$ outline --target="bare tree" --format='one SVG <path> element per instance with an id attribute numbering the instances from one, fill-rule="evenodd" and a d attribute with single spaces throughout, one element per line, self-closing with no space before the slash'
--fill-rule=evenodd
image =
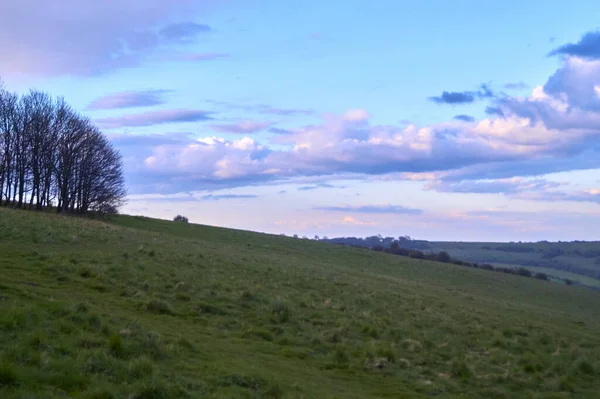
<path id="1" fill-rule="evenodd" d="M 21 96 L 6 91 L 0 83 L 0 204 L 39 209 L 50 206 L 57 200 L 57 211 L 82 213 L 96 211 L 113 213 L 123 204 L 126 194 L 121 155 L 91 121 L 73 111 L 62 98 L 54 99 L 48 94 L 34 90 Z"/>

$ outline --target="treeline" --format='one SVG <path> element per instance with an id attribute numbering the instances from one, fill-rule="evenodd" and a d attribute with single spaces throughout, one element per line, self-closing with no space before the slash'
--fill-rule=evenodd
<path id="1" fill-rule="evenodd" d="M 461 266 L 511 274 L 548 281 L 550 277 L 544 273 L 535 273 L 522 267 L 515 268 L 501 267 L 494 266 L 486 263 L 482 263 L 468 262 L 453 258 L 446 251 L 436 252 L 424 252 L 419 250 L 401 247 L 399 242 L 395 241 L 387 248 L 382 245 L 378 245 L 371 247 L 367 247 L 360 245 L 347 245 L 358 248 L 366 248 L 374 251 L 388 253 L 393 255 L 410 257 L 416 259 L 421 259 L 453 264 Z M 574 284 L 570 279 L 562 279 L 568 285 Z M 339 243 L 339 245 L 345 245 L 347 244 Z"/>
<path id="2" fill-rule="evenodd" d="M 381 246 L 385 248 L 388 248 L 395 243 L 399 243 L 404 248 L 419 249 L 421 250 L 430 248 L 430 244 L 424 240 L 417 240 L 413 239 L 409 236 L 391 237 L 384 237 L 380 235 L 376 235 L 363 238 L 359 237 L 347 237 L 325 238 L 321 238 L 320 241 L 323 241 L 336 244 L 342 244 L 350 246 L 371 248 L 369 247 Z"/>
<path id="3" fill-rule="evenodd" d="M 83 213 L 90 211 L 113 213 L 123 204 L 126 194 L 121 155 L 90 120 L 74 111 L 64 100 L 36 90 L 20 95 L 8 91 L 0 86 L 0 204 L 11 207 L 35 209 L 55 207 L 58 212 Z"/>

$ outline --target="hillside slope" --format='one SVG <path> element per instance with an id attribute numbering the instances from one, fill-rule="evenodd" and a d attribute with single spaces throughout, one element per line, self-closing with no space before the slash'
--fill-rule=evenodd
<path id="1" fill-rule="evenodd" d="M 400 398 L 440 397 L 499 398 L 596 398 L 600 387 L 600 293 L 511 275 L 393 256 L 370 251 L 276 236 L 120 215 L 103 222 L 38 213 L 0 209 L 0 397 L 5 398 Z"/>

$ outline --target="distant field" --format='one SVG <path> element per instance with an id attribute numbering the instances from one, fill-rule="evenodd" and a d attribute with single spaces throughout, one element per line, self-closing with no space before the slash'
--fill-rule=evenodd
<path id="1" fill-rule="evenodd" d="M 582 276 L 600 279 L 600 242 L 528 243 L 504 243 L 442 242 L 429 242 L 429 251 L 447 251 L 451 256 L 467 261 L 474 262 L 523 266 L 532 270 L 551 269 L 553 275 L 559 276 L 558 271 L 579 275 L 578 280 L 590 282 L 588 278 L 583 280 Z"/>
<path id="2" fill-rule="evenodd" d="M 600 292 L 513 275 L 420 260 L 306 240 L 120 215 L 103 222 L 30 212 L 0 209 L 0 398 L 84 398 L 88 399 L 205 398 L 537 398 L 597 398 L 600 390 Z M 477 253 L 476 245 L 460 251 Z"/>

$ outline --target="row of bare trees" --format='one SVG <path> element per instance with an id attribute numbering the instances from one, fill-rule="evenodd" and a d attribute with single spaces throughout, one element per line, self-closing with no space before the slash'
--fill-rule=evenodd
<path id="1" fill-rule="evenodd" d="M 34 90 L 20 96 L 0 87 L 0 204 L 14 207 L 36 209 L 56 206 L 57 212 L 85 213 L 89 211 L 114 212 L 123 204 L 126 194 L 121 155 L 90 120 L 74 111 L 62 98 L 54 98 L 48 94 Z"/>

